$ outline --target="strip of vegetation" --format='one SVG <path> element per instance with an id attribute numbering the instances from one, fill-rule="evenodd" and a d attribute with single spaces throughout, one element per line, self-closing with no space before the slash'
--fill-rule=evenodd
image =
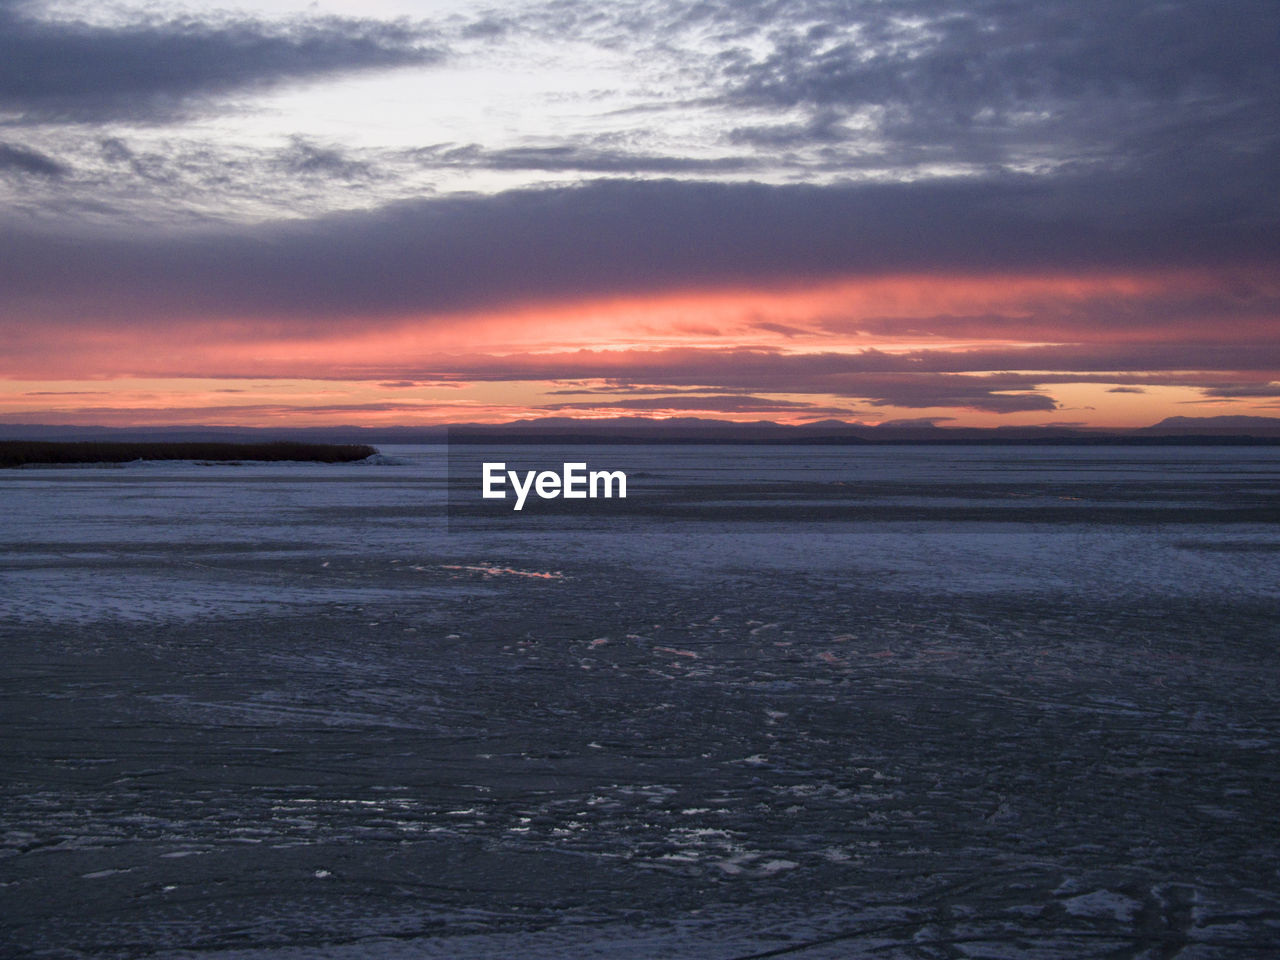
<path id="1" fill-rule="evenodd" d="M 378 449 L 367 445 L 345 444 L 317 444 L 282 441 L 266 443 L 182 442 L 120 442 L 0 441 L 0 467 L 15 467 L 31 464 L 121 463 L 139 460 L 188 460 L 218 462 L 257 461 L 303 461 L 333 463 L 357 461 L 376 454 Z"/>

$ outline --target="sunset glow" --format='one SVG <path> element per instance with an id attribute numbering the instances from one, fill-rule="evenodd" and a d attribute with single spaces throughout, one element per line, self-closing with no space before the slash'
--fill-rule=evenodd
<path id="1" fill-rule="evenodd" d="M 312 5 L 303 13 L 266 1 L 256 10 L 207 19 L 66 5 L 0 5 L 0 31 L 45 58 L 79 57 L 75 76 L 50 67 L 0 80 L 0 192 L 8 201 L 0 253 L 0 424 L 420 425 L 546 417 L 697 417 L 785 422 L 926 420 L 953 425 L 1143 426 L 1167 417 L 1280 413 L 1280 247 L 1270 167 L 1276 133 L 1261 120 L 1280 85 L 1266 57 L 1251 74 L 1181 72 L 1158 51 L 1124 41 L 1139 21 L 1080 21 L 1065 35 L 1046 11 L 980 11 L 985 48 L 969 49 L 964 14 L 893 17 L 873 6 L 760 15 L 714 4 L 691 12 L 655 3 L 642 19 L 613 8 L 511 5 L 478 16 L 463 4 Z M 1097 74 L 1078 82 L 1019 55 L 1027 37 L 1078 52 Z M 1201 42 L 1242 45 L 1251 32 L 1244 20 Z M 972 85 L 952 86 L 952 48 L 966 51 Z M 1161 152 L 1169 130 L 1205 131 L 1208 116 L 1222 125 Z M 188 62 L 174 73 L 151 62 L 180 48 Z M 1163 126 L 1147 130 L 1136 118 L 1160 114 Z"/>

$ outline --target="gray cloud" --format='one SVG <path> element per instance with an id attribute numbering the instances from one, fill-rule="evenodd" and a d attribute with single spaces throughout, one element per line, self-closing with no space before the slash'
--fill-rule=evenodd
<path id="1" fill-rule="evenodd" d="M 679 98 L 648 94 L 655 118 L 688 105 L 716 112 L 727 143 L 761 149 L 760 160 L 827 171 L 931 169 L 1068 171 L 1083 166 L 1158 172 L 1165 178 L 1247 179 L 1254 187 L 1276 180 L 1280 135 L 1271 119 L 1280 111 L 1280 7 L 1270 0 L 1172 0 L 1158 4 L 1128 4 L 1099 0 L 970 0 L 962 5 L 939 0 L 707 0 L 694 4 L 670 0 L 563 0 L 525 8 L 501 21 L 500 33 L 556 41 L 568 36 L 631 56 L 678 79 Z M 555 164 L 555 157 L 519 157 L 513 163 Z"/>
<path id="2" fill-rule="evenodd" d="M 450 358 L 448 372 L 472 379 L 560 379 L 570 376 L 597 378 L 605 382 L 601 392 L 669 392 L 679 387 L 702 391 L 767 389 L 800 393 L 843 393 L 849 385 L 857 389 L 867 376 L 944 375 L 990 370 L 1035 370 L 1031 373 L 1001 373 L 1001 389 L 1029 389 L 1039 384 L 1088 381 L 1134 385 L 1160 383 L 1223 389 L 1236 385 L 1268 386 L 1271 371 L 1280 370 L 1280 347 L 1274 344 L 1240 344 L 1206 350 L 1204 343 L 1114 344 L 1107 342 L 1074 346 L 957 350 L 924 350 L 892 354 L 876 350 L 790 354 L 758 348 L 678 349 L 629 353 L 624 374 L 609 357 L 586 354 L 531 355 L 507 358 Z M 1224 383 L 1224 370 L 1233 371 L 1232 384 Z"/>
<path id="3" fill-rule="evenodd" d="M 897 271 L 965 271 L 1254 265 L 1280 262 L 1280 215 L 1260 204 L 1237 219 L 1227 209 L 1200 216 L 1175 193 L 1142 209 L 1114 209 L 1107 200 L 1118 183 L 1091 178 L 1045 184 L 1033 179 L 999 178 L 988 181 L 828 187 L 658 182 L 598 181 L 581 187 L 515 191 L 491 197 L 459 196 L 394 204 L 382 209 L 252 226 L 117 236 L 39 234 L 13 226 L 0 235 L 0 280 L 9 294 L 0 315 L 25 317 L 34 298 L 49 320 L 118 318 L 145 323 L 148 317 L 277 316 L 322 326 L 340 318 L 457 311 L 529 300 L 551 300 L 707 286 L 757 286 Z M 1129 329 L 1161 329 L 1158 315 L 1129 318 Z M 1097 325 L 1097 316 L 1083 316 L 1081 326 Z"/>
<path id="4" fill-rule="evenodd" d="M 705 411 L 725 413 L 765 413 L 772 412 L 805 413 L 816 415 L 846 415 L 850 413 L 849 408 L 825 406 L 803 401 L 793 401 L 745 395 L 714 395 L 692 396 L 687 395 L 637 397 L 631 396 L 622 399 L 594 401 L 562 402 L 541 405 L 539 409 L 552 410 L 624 409 L 649 411 L 660 410 Z"/>
<path id="5" fill-rule="evenodd" d="M 1280 346 L 1246 345 L 1204 353 L 1202 344 L 1119 345 L 1105 343 L 1067 348 L 1015 348 L 968 351 L 928 350 L 896 355 L 877 351 L 788 354 L 762 349 L 672 349 L 630 353 L 621 358 L 607 354 L 577 353 L 447 358 L 429 371 L 432 377 L 452 376 L 473 382 L 491 380 L 559 380 L 576 377 L 600 381 L 601 385 L 554 391 L 561 394 L 626 393 L 648 408 L 668 406 L 674 394 L 695 391 L 725 395 L 735 391 L 824 395 L 864 400 L 876 406 L 960 406 L 997 412 L 1054 409 L 1054 400 L 1038 391 L 1059 383 L 1119 383 L 1131 389 L 1157 385 L 1191 387 L 1210 395 L 1273 396 L 1277 388 L 1272 375 L 1255 372 L 1280 368 Z M 1142 372 L 1108 373 L 1125 363 Z M 1035 372 L 980 373 L 989 369 L 1030 370 Z M 1196 359 L 1202 365 L 1198 372 L 1182 372 Z M 1223 373 L 1236 363 L 1244 364 L 1234 375 Z M 598 403 L 575 401 L 586 408 Z"/>
<path id="6" fill-rule="evenodd" d="M 562 143 L 554 145 L 491 149 L 475 144 L 424 147 L 411 152 L 413 159 L 430 167 L 457 167 L 515 171 L 570 172 L 616 174 L 654 173 L 728 173 L 748 171 L 763 166 L 760 160 L 744 157 L 700 158 L 641 154 L 615 149 L 601 148 L 587 144 Z"/>
<path id="7" fill-rule="evenodd" d="M 159 185 L 173 187 L 178 186 L 187 167 L 191 165 L 192 158 L 171 152 L 162 153 L 151 151 L 140 153 L 136 151 L 124 140 L 118 137 L 106 137 L 98 141 L 101 159 L 107 163 L 109 168 L 126 168 L 140 180 L 151 186 Z M 224 165 L 219 174 L 225 178 L 227 170 Z"/>
<path id="8" fill-rule="evenodd" d="M 110 395 L 105 391 L 89 391 L 27 391 L 23 392 L 22 396 L 33 397 L 47 397 L 54 396 L 58 397 L 73 396 L 105 396 Z"/>
<path id="9" fill-rule="evenodd" d="M 352 158 L 341 148 L 320 146 L 298 137 L 293 137 L 289 147 L 279 153 L 275 159 L 275 164 L 286 173 L 351 181 L 371 179 L 376 176 L 376 170 L 367 162 Z"/>
<path id="10" fill-rule="evenodd" d="M 940 407 L 963 407 L 988 412 L 1005 413 L 1057 409 L 1057 403 L 1049 396 L 1029 391 L 1005 392 L 1013 383 L 1025 388 L 1030 378 L 1002 375 L 988 377 L 953 375 L 923 375 L 912 373 L 903 375 L 864 375 L 826 383 L 830 393 L 861 399 L 876 407 L 889 406 L 915 408 Z M 724 413 L 737 412 L 804 412 L 819 415 L 846 415 L 852 411 L 845 407 L 822 406 L 813 403 L 742 395 L 725 394 L 709 396 L 665 396 L 629 397 L 610 401 L 582 401 L 545 404 L 540 409 L 555 410 L 611 409 L 711 411 Z M 777 383 L 776 390 L 789 389 Z"/>
<path id="11" fill-rule="evenodd" d="M 1257 398 L 1280 397 L 1280 382 L 1270 382 L 1266 383 L 1253 383 L 1217 385 L 1211 386 L 1204 389 L 1205 396 L 1215 398 Z"/>
<path id="12" fill-rule="evenodd" d="M 1065 135 L 1074 138 L 1076 148 L 1123 140 L 1127 125 L 1154 106 L 1163 107 L 1157 121 L 1220 118 L 1224 106 L 1275 107 L 1280 94 L 1280 12 L 1270 0 L 1181 0 L 1158 4 L 1118 4 L 1102 0 L 1041 0 L 1013 5 L 999 0 L 972 0 L 961 7 L 941 0 L 902 0 L 892 3 L 853 0 L 843 3 L 796 3 L 789 12 L 754 5 L 747 17 L 768 17 L 766 52 L 757 55 L 744 46 L 730 49 L 716 64 L 733 100 L 783 107 L 805 106 L 829 110 L 879 110 L 887 134 L 918 145 L 959 143 L 974 149 L 984 140 L 1029 146 L 1050 131 L 1059 147 Z M 1258 131 L 1265 115 L 1242 119 Z M 721 6 L 712 16 L 735 17 Z"/>
<path id="13" fill-rule="evenodd" d="M 929 417 L 901 418 L 883 421 L 877 426 L 886 427 L 909 427 L 934 426 L 939 423 L 953 421 L 957 418 L 945 416 L 927 416 Z"/>
<path id="14" fill-rule="evenodd" d="M 1172 0 L 1158 4 L 1081 0 L 970 0 L 962 5 L 939 0 L 704 0 L 696 4 L 639 0 L 605 7 L 592 3 L 557 3 L 558 27 L 599 39 L 630 35 L 654 57 L 665 57 L 727 122 L 726 142 L 771 153 L 776 162 L 810 171 L 931 175 L 1017 170 L 1048 176 L 1091 168 L 1145 177 L 1145 192 L 1155 189 L 1200 192 L 1216 180 L 1215 198 L 1243 205 L 1280 179 L 1280 25 L 1280 7 L 1270 0 Z M 1132 196 L 1123 190 L 1111 200 L 1126 205 Z"/>
<path id="15" fill-rule="evenodd" d="M 0 2 L 0 105 L 31 120 L 160 119 L 206 104 L 209 96 L 350 70 L 435 62 L 447 41 L 461 58 L 502 46 L 510 56 L 525 39 L 590 41 L 659 72 L 676 86 L 654 81 L 636 90 L 629 128 L 610 116 L 610 136 L 566 135 L 527 145 L 449 144 L 379 156 L 375 175 L 336 143 L 302 143 L 274 161 L 229 163 L 220 182 L 203 185 L 230 210 L 245 196 L 274 192 L 264 185 L 280 169 L 370 185 L 364 196 L 404 196 L 435 168 L 549 176 L 814 177 L 963 176 L 991 186 L 1005 173 L 997 203 L 1047 230 L 1084 212 L 1110 211 L 1096 225 L 1104 243 L 1107 231 L 1162 207 L 1173 231 L 1249 221 L 1264 235 L 1275 228 L 1280 148 L 1280 7 L 1271 0 L 1176 0 L 1158 5 L 1078 0 L 971 0 L 962 6 L 937 0 L 705 0 L 694 5 L 666 0 L 562 0 L 472 22 L 463 16 L 445 24 L 448 41 L 413 24 L 322 17 L 274 23 L 230 17 L 140 22 L 114 28 L 25 17 L 18 5 Z M 662 131 L 669 110 L 698 109 L 698 155 L 682 155 Z M 305 205 L 285 197 L 280 209 L 332 209 L 332 196 L 316 195 Z M 175 207 L 188 201 L 192 174 L 167 186 Z M 155 175 L 141 186 L 150 198 L 165 192 Z M 707 156 L 719 136 L 725 155 Z M 980 220 L 971 241 L 986 243 Z"/>
<path id="16" fill-rule="evenodd" d="M 407 24 L 330 17 L 293 20 L 283 25 L 223 16 L 217 19 L 148 20 L 118 27 L 93 26 L 82 22 L 28 18 L 16 4 L 0 4 L 0 108 L 18 113 L 24 121 L 96 121 L 115 118 L 155 120 L 182 114 L 202 97 L 277 83 L 351 71 L 435 62 L 444 55 L 420 29 Z"/>
<path id="17" fill-rule="evenodd" d="M 1058 409 L 1054 399 L 1032 389 L 1048 378 L 1041 376 L 1009 373 L 989 375 L 941 374 L 915 371 L 877 372 L 860 363 L 861 355 L 786 356 L 729 351 L 727 355 L 706 351 L 698 358 L 687 355 L 666 370 L 649 368 L 642 359 L 637 366 L 637 380 L 648 375 L 661 382 L 681 383 L 695 377 L 718 386 L 740 385 L 756 391 L 827 394 L 865 401 L 874 407 L 961 407 L 988 412 L 1007 413 Z M 810 408 L 806 402 L 764 399 L 751 396 L 720 395 L 709 397 L 674 396 L 629 397 L 611 402 L 570 402 L 551 405 L 546 409 L 589 409 L 598 408 L 716 410 L 723 412 L 777 411 Z M 845 408 L 812 409 L 814 413 L 848 414 Z"/>
<path id="18" fill-rule="evenodd" d="M 839 111 L 828 108 L 817 109 L 805 122 L 741 126 L 729 131 L 728 138 L 731 143 L 770 148 L 783 148 L 820 143 L 837 143 L 848 140 L 855 134 L 843 124 L 844 115 Z"/>
<path id="19" fill-rule="evenodd" d="M 638 396 L 668 396 L 678 393 L 706 394 L 707 387 L 639 386 L 624 382 L 614 378 L 609 378 L 604 385 L 594 386 L 579 385 L 571 389 L 556 389 L 543 391 L 548 395 L 553 396 L 557 395 L 578 396 L 596 394 Z M 748 388 L 733 388 L 742 393 L 751 393 Z M 717 389 L 728 391 L 728 387 L 718 387 Z"/>
<path id="20" fill-rule="evenodd" d="M 876 396 L 867 397 L 870 405 L 915 408 L 940 407 L 958 407 L 1000 414 L 1035 411 L 1050 411 L 1058 408 L 1058 403 L 1050 396 L 1033 392 L 1006 393 L 983 389 L 979 378 L 954 377 L 944 380 L 934 378 L 913 376 L 898 383 L 882 385 Z"/>
<path id="21" fill-rule="evenodd" d="M 0 142 L 0 172 L 11 172 L 48 178 L 60 178 L 70 170 L 66 165 L 42 153 L 23 146 Z"/>

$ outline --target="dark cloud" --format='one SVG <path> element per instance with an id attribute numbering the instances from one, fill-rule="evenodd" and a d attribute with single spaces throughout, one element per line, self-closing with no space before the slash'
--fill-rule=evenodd
<path id="1" fill-rule="evenodd" d="M 346 152 L 339 148 L 321 146 L 310 142 L 295 136 L 288 147 L 275 157 L 275 165 L 286 173 L 306 176 L 341 179 L 350 181 L 367 180 L 377 176 L 374 168 L 367 162 L 351 158 Z"/>
<path id="2" fill-rule="evenodd" d="M 754 328 L 760 330 L 774 333 L 790 339 L 803 335 L 809 332 L 805 328 L 793 325 L 767 321 L 761 321 L 753 324 Z"/>
<path id="3" fill-rule="evenodd" d="M 293 323 L 321 326 L 345 317 L 424 315 L 526 302 L 713 286 L 757 287 L 890 272 L 1127 270 L 1180 266 L 1249 268 L 1274 281 L 1280 257 L 1280 216 L 1261 201 L 1241 220 L 1225 209 L 1205 217 L 1183 207 L 1176 193 L 1139 211 L 1113 209 L 1096 178 L 1047 185 L 1032 179 L 998 178 L 990 181 L 823 187 L 601 180 L 582 187 L 515 191 L 491 197 L 459 196 L 395 204 L 381 209 L 251 226 L 122 236 L 37 234 L 14 226 L 0 234 L 0 283 L 8 293 L 0 317 L 27 316 L 33 300 L 47 319 L 147 321 L 146 317 L 294 317 Z M 1163 329 L 1158 315 L 1131 318 L 1129 326 Z"/>
<path id="4" fill-rule="evenodd" d="M 1119 4 L 1105 0 L 1044 0 L 1015 4 L 997 0 L 972 0 L 961 7 L 938 0 L 851 0 L 843 3 L 795 3 L 790 10 L 758 3 L 741 15 L 718 5 L 703 5 L 709 18 L 754 20 L 766 42 L 728 47 L 713 63 L 730 103 L 813 111 L 814 139 L 829 140 L 842 114 L 873 118 L 883 149 L 904 159 L 1007 163 L 1036 157 L 1078 162 L 1143 163 L 1174 146 L 1190 159 L 1248 155 L 1274 170 L 1275 117 L 1280 101 L 1280 9 L 1270 0 L 1179 0 L 1157 4 Z M 804 138 L 804 125 L 773 128 L 785 140 Z"/>
<path id="5" fill-rule="evenodd" d="M 909 374 L 901 376 L 865 376 L 830 384 L 834 393 L 865 400 L 872 405 L 915 408 L 936 407 L 961 407 L 988 412 L 1005 413 L 1057 409 L 1057 404 L 1051 397 L 1033 392 L 1001 392 L 1012 383 L 1025 384 L 1025 378 L 921 375 Z M 552 403 L 540 406 L 547 410 L 579 410 L 602 409 L 710 411 L 724 413 L 802 412 L 817 415 L 846 415 L 851 412 L 848 407 L 821 406 L 815 403 L 737 394 L 692 396 L 687 395 L 628 397 L 622 399 Z"/>
<path id="6" fill-rule="evenodd" d="M 894 428 L 907 427 L 934 426 L 939 423 L 953 421 L 957 418 L 944 416 L 930 416 L 928 417 L 901 418 L 883 421 L 877 426 Z"/>
<path id="7" fill-rule="evenodd" d="M 960 374 L 931 372 L 909 358 L 868 351 L 857 353 L 783 354 L 775 351 L 754 349 L 668 349 L 615 355 L 586 352 L 570 354 L 451 358 L 430 374 L 445 377 L 446 371 L 472 381 L 565 379 L 573 376 L 602 379 L 616 385 L 637 384 L 666 388 L 692 386 L 708 391 L 725 391 L 716 396 L 726 404 L 751 403 L 754 398 L 728 394 L 737 389 L 764 393 L 819 394 L 866 401 L 872 405 L 918 408 L 951 406 L 1000 413 L 1057 409 L 1054 399 L 1034 390 L 1045 382 L 1076 382 L 1089 376 L 1048 376 L 1037 373 Z M 707 409 L 696 405 L 700 397 L 668 396 L 629 397 L 608 403 L 595 401 L 569 402 L 556 407 L 584 409 L 614 405 L 638 409 Z"/>
<path id="8" fill-rule="evenodd" d="M 193 162 L 202 159 L 199 155 L 195 157 L 160 153 L 154 151 L 136 152 L 124 139 L 117 137 L 107 137 L 99 140 L 99 149 L 101 157 L 110 167 L 127 169 L 139 179 L 153 185 L 176 187 Z M 224 164 L 218 171 L 218 177 L 225 178 L 229 170 Z"/>
<path id="9" fill-rule="evenodd" d="M 1121 381 L 1128 375 L 1154 371 L 1184 371 L 1227 370 L 1253 374 L 1255 380 L 1259 371 L 1280 370 L 1280 344 L 1273 335 L 1255 342 L 1223 343 L 1199 339 L 1140 342 L 1117 341 L 1104 336 L 1094 341 L 1061 345 L 982 348 L 957 350 L 929 349 L 892 353 L 871 349 L 849 354 L 821 354 L 817 356 L 845 357 L 846 370 L 881 372 L 904 371 L 940 373 L 1000 370 L 1042 370 L 1057 378 L 1066 373 L 1106 371 L 1111 383 Z M 1089 328 L 1061 329 L 1062 336 L 1089 341 L 1093 332 Z M 1193 376 L 1185 382 L 1202 383 L 1204 379 Z"/>
<path id="10" fill-rule="evenodd" d="M 483 39 L 490 40 L 502 38 L 512 30 L 517 28 L 514 20 L 489 15 L 465 25 L 462 30 L 462 36 L 472 39 Z"/>
<path id="11" fill-rule="evenodd" d="M 1134 394 L 1142 394 L 1146 392 L 1145 388 L 1130 386 L 1116 386 L 1108 389 L 1106 392 L 1111 393 Z"/>
<path id="12" fill-rule="evenodd" d="M 675 393 L 706 394 L 706 388 L 700 387 L 650 386 L 639 386 L 623 382 L 615 378 L 611 378 L 598 385 L 589 386 L 581 385 L 571 389 L 555 389 L 542 391 L 548 396 L 562 395 L 577 396 L 596 394 L 637 396 L 656 395 L 668 396 Z M 750 393 L 749 388 L 735 388 L 742 393 Z M 731 388 L 720 387 L 722 391 Z"/>
<path id="13" fill-rule="evenodd" d="M 817 109 L 805 122 L 744 126 L 735 128 L 729 132 L 728 139 L 731 143 L 770 148 L 784 148 L 819 143 L 838 143 L 849 139 L 855 134 L 841 122 L 846 118 L 841 112 L 827 108 Z"/>
<path id="14" fill-rule="evenodd" d="M 567 1 L 533 8 L 522 16 L 519 29 L 550 38 L 571 36 L 662 63 L 682 79 L 691 105 L 720 111 L 728 143 L 759 150 L 760 160 L 794 168 L 851 174 L 869 170 L 937 177 L 939 169 L 970 174 L 1017 170 L 1050 177 L 1091 169 L 1127 173 L 1147 195 L 1154 190 L 1200 193 L 1213 183 L 1216 204 L 1225 199 L 1242 206 L 1280 180 L 1280 7 L 1271 0 L 1176 0 L 1156 3 L 1116 3 L 1112 0 L 970 0 L 962 5 L 940 0 L 653 0 Z M 1132 183 L 1111 194 L 1111 202 L 1126 208 L 1134 198 Z"/>
<path id="15" fill-rule="evenodd" d="M 22 396 L 34 397 L 63 396 L 104 396 L 109 394 L 105 391 L 89 391 L 27 391 L 23 392 Z"/>
<path id="16" fill-rule="evenodd" d="M 69 167 L 42 153 L 23 146 L 0 142 L 0 173 L 8 172 L 50 178 L 60 178 L 69 172 Z"/>
<path id="17" fill-rule="evenodd" d="M 463 389 L 467 384 L 456 381 L 411 380 L 406 379 L 387 381 L 377 384 L 382 388 L 391 389 L 427 388 L 438 389 Z"/>
<path id="18" fill-rule="evenodd" d="M 583 351 L 572 353 L 446 358 L 432 376 L 460 376 L 470 380 L 559 380 L 575 377 L 601 381 L 601 386 L 560 391 L 569 395 L 590 392 L 668 393 L 680 389 L 706 392 L 763 389 L 779 392 L 858 395 L 870 377 L 882 377 L 893 383 L 904 377 L 942 376 L 992 370 L 1036 372 L 983 374 L 985 389 L 1024 390 L 1048 383 L 1093 382 L 1138 386 L 1158 383 L 1225 389 L 1232 385 L 1268 385 L 1273 378 L 1266 373 L 1280 370 L 1280 345 L 1246 344 L 1207 352 L 1204 344 L 1105 344 L 974 350 L 926 350 L 892 354 L 875 350 L 789 354 L 761 348 L 679 348 L 621 353 Z M 1234 371 L 1229 379 L 1221 371 Z"/>
<path id="19" fill-rule="evenodd" d="M 1280 382 L 1216 385 L 1205 388 L 1204 393 L 1206 397 L 1220 398 L 1280 397 Z"/>
<path id="20" fill-rule="evenodd" d="M 640 154 L 579 144 L 562 143 L 547 146 L 489 149 L 477 144 L 424 147 L 412 152 L 411 157 L 426 166 L 475 168 L 512 171 L 569 172 L 616 174 L 657 173 L 665 174 L 688 173 L 736 173 L 761 168 L 761 160 L 743 157 L 702 158 Z"/>
<path id="21" fill-rule="evenodd" d="M 916 408 L 943 407 L 957 407 L 1000 414 L 1034 411 L 1050 411 L 1058 408 L 1058 402 L 1048 395 L 1032 392 L 1017 392 L 1009 393 L 982 389 L 980 378 L 962 377 L 939 378 L 918 376 L 910 376 L 898 382 L 881 386 L 878 395 L 866 398 L 871 405 Z"/>
<path id="22" fill-rule="evenodd" d="M 803 401 L 793 401 L 745 395 L 728 395 L 692 396 L 687 395 L 632 397 L 607 401 L 564 402 L 540 405 L 540 409 L 551 410 L 627 409 L 648 411 L 663 410 L 704 411 L 724 413 L 742 413 L 797 412 L 818 415 L 845 415 L 851 412 L 848 408 L 825 406 Z"/>
<path id="23" fill-rule="evenodd" d="M 1268 0 L 1234 0 L 1226 6 L 1211 0 L 1179 0 L 1158 4 L 1116 4 L 1103 0 L 1039 0 L 1015 5 L 995 0 L 972 0 L 961 7 L 938 0 L 901 0 L 891 3 L 856 1 L 842 4 L 796 4 L 798 8 L 831 18 L 825 31 L 782 19 L 772 31 L 772 47 L 760 58 L 738 52 L 723 67 L 742 95 L 787 106 L 808 103 L 854 106 L 901 104 L 932 111 L 945 106 L 956 121 L 971 121 L 980 113 L 1020 104 L 1079 102 L 1088 98 L 1107 99 L 1125 95 L 1172 101 L 1188 92 L 1269 88 L 1276 66 L 1266 60 L 1275 49 L 1276 10 Z"/>
<path id="24" fill-rule="evenodd" d="M 106 137 L 99 141 L 100 152 L 105 161 L 112 164 L 124 164 L 131 163 L 135 158 L 134 152 L 122 138 L 116 137 Z"/>
<path id="25" fill-rule="evenodd" d="M 115 118 L 160 119 L 181 114 L 204 96 L 357 70 L 436 62 L 444 55 L 420 29 L 406 24 L 330 17 L 293 20 L 283 24 L 232 18 L 150 20 L 117 27 L 96 26 L 76 21 L 38 19 L 26 16 L 18 5 L 0 3 L 0 109 L 19 114 L 24 121 L 96 121 Z"/>
<path id="26" fill-rule="evenodd" d="M 1196 388 L 1212 396 L 1274 397 L 1280 389 L 1270 378 L 1240 371 L 1229 380 L 1222 371 L 1178 372 L 1201 354 L 1202 345 L 1097 345 L 1093 348 L 1039 348 L 974 351 L 919 351 L 900 355 L 876 351 L 787 354 L 765 349 L 670 349 L 619 354 L 590 352 L 447 358 L 429 371 L 433 377 L 456 376 L 472 382 L 513 380 L 534 381 L 581 377 L 601 385 L 553 392 L 563 394 L 628 393 L 618 404 L 648 409 L 671 407 L 684 392 L 814 394 L 864 401 L 874 406 L 921 407 L 959 407 L 1001 413 L 1056 409 L 1056 401 L 1039 390 L 1063 383 L 1126 384 L 1129 388 L 1160 385 Z M 1280 368 L 1280 347 L 1267 348 L 1240 347 L 1233 356 L 1218 355 L 1218 361 L 1243 359 L 1249 352 L 1263 354 L 1254 364 Z M 1145 372 L 1114 373 L 1118 358 L 1140 365 Z M 609 405 L 594 401 L 574 401 L 569 407 L 590 408 Z M 989 368 L 1035 372 L 981 373 Z"/>

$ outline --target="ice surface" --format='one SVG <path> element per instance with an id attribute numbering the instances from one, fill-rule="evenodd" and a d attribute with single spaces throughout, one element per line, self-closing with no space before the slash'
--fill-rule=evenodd
<path id="1" fill-rule="evenodd" d="M 619 449 L 638 495 L 621 513 L 446 521 L 443 450 L 391 447 L 387 464 L 129 465 L 120 469 L 1 472 L 0 618 L 6 774 L 0 806 L 0 908 L 6 957 L 402 958 L 1089 957 L 1257 957 L 1280 954 L 1279 823 L 1280 453 L 1266 448 L 715 448 Z"/>

